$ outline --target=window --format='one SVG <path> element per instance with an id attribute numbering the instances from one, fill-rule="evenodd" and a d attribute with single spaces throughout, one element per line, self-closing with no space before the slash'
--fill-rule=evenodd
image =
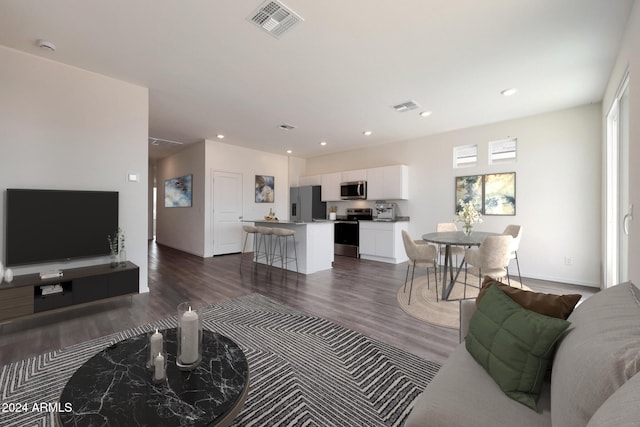
<path id="1" fill-rule="evenodd" d="M 517 158 L 517 138 L 511 138 L 489 142 L 489 151 L 488 156 L 489 160 L 489 164 L 498 164 L 515 162 Z"/>
<path id="2" fill-rule="evenodd" d="M 478 153 L 478 149 L 477 145 L 466 145 L 464 146 L 460 146 L 454 147 L 454 168 L 460 168 L 467 167 L 476 166 L 477 162 Z"/>

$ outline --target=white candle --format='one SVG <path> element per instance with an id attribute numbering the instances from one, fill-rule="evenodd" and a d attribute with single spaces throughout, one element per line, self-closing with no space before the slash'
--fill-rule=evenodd
<path id="1" fill-rule="evenodd" d="M 155 359 L 156 355 L 162 352 L 163 340 L 163 335 L 156 329 L 155 333 L 152 334 L 150 338 L 150 363 L 153 363 L 154 359 Z"/>
<path id="2" fill-rule="evenodd" d="M 163 353 L 158 353 L 154 360 L 154 380 L 159 381 L 159 380 L 163 380 L 165 377 L 165 360 L 162 354 Z"/>
<path id="3" fill-rule="evenodd" d="M 184 313 L 181 319 L 181 353 L 180 358 L 182 363 L 188 365 L 196 362 L 198 358 L 198 345 L 199 331 L 198 316 L 196 312 L 191 310 L 189 306 L 189 310 Z"/>

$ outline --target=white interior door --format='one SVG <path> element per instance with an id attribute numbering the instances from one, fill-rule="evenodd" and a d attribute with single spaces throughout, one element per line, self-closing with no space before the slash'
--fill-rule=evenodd
<path id="1" fill-rule="evenodd" d="M 242 243 L 242 226 L 241 221 L 243 213 L 242 210 L 242 175 L 237 173 L 221 172 L 215 170 L 212 174 L 213 180 L 213 248 L 214 256 L 218 255 L 241 252 Z"/>

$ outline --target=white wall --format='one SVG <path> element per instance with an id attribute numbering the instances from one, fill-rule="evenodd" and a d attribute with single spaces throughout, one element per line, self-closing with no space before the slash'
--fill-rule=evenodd
<path id="1" fill-rule="evenodd" d="M 436 223 L 454 220 L 454 184 L 456 176 L 516 171 L 516 216 L 485 216 L 483 223 L 477 226 L 478 230 L 502 232 L 508 224 L 521 224 L 524 228 L 519 254 L 523 276 L 599 287 L 600 279 L 601 215 L 600 210 L 601 128 L 601 104 L 595 104 L 562 111 L 461 130 L 414 140 L 308 159 L 306 175 L 395 164 L 409 165 L 409 181 L 410 201 L 401 203 L 401 214 L 411 216 L 409 230 L 416 238 L 425 233 L 435 231 Z M 497 166 L 487 164 L 488 142 L 508 137 L 518 137 L 518 159 L 516 163 Z M 453 169 L 453 146 L 479 144 L 479 164 L 475 168 Z M 565 256 L 573 259 L 573 265 L 564 265 Z"/>
<path id="2" fill-rule="evenodd" d="M 205 184 L 208 197 L 207 210 L 209 214 L 205 216 L 205 256 L 213 256 L 213 234 L 212 217 L 213 201 L 211 196 L 212 192 L 212 176 L 215 171 L 241 173 L 243 178 L 243 215 L 245 219 L 262 219 L 272 208 L 279 219 L 289 219 L 289 163 L 294 160 L 283 155 L 279 155 L 236 146 L 219 142 L 206 140 L 206 171 L 207 175 Z M 274 203 L 255 203 L 255 175 L 265 175 L 274 176 L 274 188 L 275 194 Z"/>
<path id="3" fill-rule="evenodd" d="M 147 256 L 148 100 L 148 89 L 3 47 L 0 47 L 0 181 L 2 188 L 23 188 L 119 191 L 119 224 L 126 234 L 127 259 L 140 266 L 140 292 L 147 292 Z M 107 258 L 15 268 L 15 274 L 24 274 L 57 268 L 62 269 L 105 262 L 109 262 Z M 127 182 L 127 173 L 137 173 L 140 181 L 136 183 Z M 0 217 L 4 217 L 4 197 L 0 197 Z M 4 260 L 4 245 L 0 244 L 0 258 Z M 4 229 L 0 227 L 0 242 L 4 242 Z"/>
<path id="4" fill-rule="evenodd" d="M 272 209 L 280 219 L 289 219 L 289 163 L 295 160 L 287 157 L 208 140 L 189 147 L 174 155 L 159 160 L 157 164 L 158 205 L 157 232 L 156 240 L 162 244 L 203 257 L 213 257 L 213 218 L 212 177 L 214 172 L 229 172 L 243 174 L 243 216 L 247 219 L 263 218 Z M 164 208 L 164 180 L 193 173 L 193 208 Z M 255 175 L 274 175 L 275 203 L 255 203 Z"/>
<path id="5" fill-rule="evenodd" d="M 157 219 L 156 242 L 199 256 L 205 256 L 204 241 L 205 243 L 204 226 L 206 204 L 205 195 L 205 181 L 206 177 L 205 160 L 205 143 L 201 142 L 192 145 L 173 155 L 162 159 L 157 162 L 156 176 L 157 182 Z M 165 195 L 164 184 L 167 179 L 193 174 L 192 183 L 192 207 L 174 207 L 168 208 L 164 206 L 164 199 Z"/>
<path id="6" fill-rule="evenodd" d="M 629 131 L 630 145 L 629 161 L 630 169 L 630 203 L 634 205 L 635 215 L 630 225 L 629 258 L 629 279 L 636 284 L 640 284 L 640 263 L 636 262 L 640 257 L 640 170 L 637 166 L 640 161 L 640 3 L 635 1 L 626 29 L 623 42 L 607 87 L 603 101 L 603 124 L 606 119 L 606 115 L 627 68 L 629 72 L 630 82 L 629 88 L 630 108 L 630 127 Z M 606 124 L 602 127 L 606 129 Z"/>

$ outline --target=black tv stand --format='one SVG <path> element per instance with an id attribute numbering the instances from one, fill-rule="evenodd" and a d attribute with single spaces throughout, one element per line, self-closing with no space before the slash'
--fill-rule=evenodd
<path id="1" fill-rule="evenodd" d="M 41 280 L 39 274 L 16 276 L 12 282 L 0 284 L 0 323 L 24 317 L 29 317 L 43 313 L 67 309 L 77 306 L 131 295 L 139 293 L 139 267 L 131 262 L 127 262 L 126 266 L 113 268 L 108 264 L 68 269 L 64 270 L 63 276 Z M 46 286 L 58 285 L 56 293 L 46 294 Z"/>

